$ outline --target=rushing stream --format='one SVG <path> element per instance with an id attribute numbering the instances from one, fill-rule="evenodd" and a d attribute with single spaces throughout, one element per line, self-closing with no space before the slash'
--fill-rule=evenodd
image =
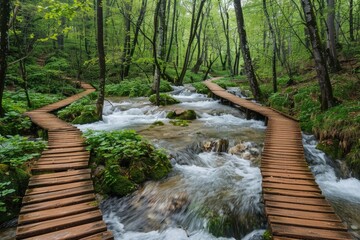
<path id="1" fill-rule="evenodd" d="M 201 95 L 182 89 L 177 89 L 178 94 L 173 96 L 183 103 L 168 107 L 155 107 L 148 102 L 146 98 L 118 99 L 107 105 L 103 122 L 79 126 L 83 130 L 89 128 L 94 129 L 109 130 L 129 128 L 134 129 L 158 146 L 165 149 L 172 158 L 173 171 L 167 178 L 159 182 L 148 182 L 135 193 L 123 198 L 111 198 L 101 203 L 105 221 L 118 239 L 142 239 L 146 240 L 157 239 L 228 239 L 241 238 L 250 233 L 258 238 L 263 232 L 253 230 L 266 228 L 261 199 L 261 174 L 258 166 L 265 129 L 264 122 L 245 120 L 242 114 L 239 110 L 222 105 L 218 102 Z M 192 122 L 186 127 L 173 126 L 166 117 L 166 113 L 174 109 L 194 109 L 199 118 Z M 242 147 L 242 151 L 237 154 L 232 154 L 225 152 L 213 152 L 212 147 L 221 139 L 228 139 L 230 148 L 235 146 Z M 163 121 L 165 126 L 150 126 L 156 121 Z"/>
<path id="2" fill-rule="evenodd" d="M 194 93 L 185 88 L 176 88 L 173 95 L 182 102 L 174 106 L 162 107 L 155 107 L 145 98 L 118 98 L 106 103 L 103 122 L 77 126 L 82 130 L 90 129 L 101 130 L 135 129 L 158 147 L 164 148 L 172 159 L 173 171 L 166 179 L 158 182 L 149 181 L 136 192 L 124 198 L 112 197 L 102 202 L 101 206 L 105 221 L 114 234 L 116 239 L 135 240 L 177 240 L 194 239 L 198 240 L 229 239 L 260 240 L 266 226 L 261 198 L 261 176 L 259 166 L 261 152 L 266 128 L 263 122 L 251 120 L 245 120 L 243 114 L 237 109 L 222 105 L 218 102 L 203 95 Z M 303 135 L 303 141 L 306 157 L 319 185 L 336 212 L 348 225 L 355 238 L 360 239 L 360 181 L 341 174 L 340 167 L 315 148 L 316 142 L 313 136 Z M 194 109 L 199 119 L 193 121 L 186 127 L 173 126 L 166 117 L 166 113 L 175 109 Z M 217 152 L 212 150 L 224 139 L 229 142 L 229 152 Z M 14 230 L 5 232 L 0 230 L 0 239 L 13 239 Z M 162 126 L 153 126 L 154 121 L 161 121 L 166 124 Z"/>

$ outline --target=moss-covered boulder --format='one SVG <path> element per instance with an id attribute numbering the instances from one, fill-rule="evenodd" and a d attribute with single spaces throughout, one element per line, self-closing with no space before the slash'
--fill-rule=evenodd
<path id="1" fill-rule="evenodd" d="M 159 104 L 163 106 L 176 104 L 179 103 L 181 102 L 167 94 L 161 93 L 160 92 L 159 99 Z M 156 94 L 154 94 L 149 97 L 149 101 L 154 104 L 156 104 Z"/>
<path id="2" fill-rule="evenodd" d="M 71 122 L 74 124 L 84 124 L 91 123 L 95 122 L 99 120 L 95 112 L 96 111 L 89 111 L 87 112 L 82 112 L 80 116 L 75 117 L 75 119 Z"/>
<path id="3" fill-rule="evenodd" d="M 194 120 L 198 117 L 197 116 L 194 110 L 190 110 L 176 109 L 178 110 L 171 111 L 168 113 L 166 117 L 170 119 L 190 120 Z"/>
<path id="4" fill-rule="evenodd" d="M 158 180 L 166 177 L 172 168 L 170 161 L 164 152 L 156 148 L 150 143 L 144 139 L 134 131 L 128 130 L 123 131 L 103 132 L 88 131 L 85 135 L 91 151 L 91 159 L 94 169 L 99 169 L 98 165 L 104 165 L 104 170 L 94 174 L 95 178 L 95 188 L 97 192 L 110 195 L 124 196 L 136 190 L 138 185 L 148 180 Z M 101 161 L 98 159 L 104 159 Z"/>

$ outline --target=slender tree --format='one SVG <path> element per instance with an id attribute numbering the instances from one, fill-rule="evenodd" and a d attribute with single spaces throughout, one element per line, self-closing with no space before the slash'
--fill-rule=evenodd
<path id="1" fill-rule="evenodd" d="M 160 70 L 161 65 L 159 63 L 158 59 L 160 59 L 164 61 L 166 56 L 165 45 L 165 36 L 166 14 L 166 0 L 159 0 L 157 4 L 155 13 L 154 18 L 154 35 L 153 39 L 154 45 L 154 50 L 153 52 L 155 61 L 156 61 L 154 74 L 154 78 L 152 90 L 156 93 L 156 104 L 159 105 L 160 103 L 160 97 L 159 93 L 161 74 L 161 68 Z"/>
<path id="2" fill-rule="evenodd" d="M 247 38 L 244 21 L 242 8 L 241 4 L 241 0 L 234 0 L 235 12 L 237 21 L 238 31 L 240 39 L 240 43 L 242 55 L 244 61 L 246 74 L 251 88 L 251 90 L 255 98 L 255 99 L 260 100 L 261 98 L 261 93 L 257 80 L 253 66 L 249 48 L 247 40 Z"/>
<path id="3" fill-rule="evenodd" d="M 327 26 L 327 49 L 329 61 L 330 70 L 333 72 L 337 72 L 341 69 L 340 64 L 338 60 L 337 53 L 336 44 L 336 40 L 335 19 L 335 0 L 327 0 L 327 22 L 326 20 Z"/>
<path id="4" fill-rule="evenodd" d="M 321 109 L 326 110 L 331 107 L 335 105 L 335 101 L 332 92 L 332 88 L 329 76 L 328 71 L 323 52 L 314 12 L 313 7 L 311 0 L 301 0 L 301 2 L 305 17 L 306 25 L 308 29 L 310 39 L 313 51 L 313 55 L 316 67 L 317 75 L 321 93 Z"/>
<path id="5" fill-rule="evenodd" d="M 228 12 L 229 10 L 229 6 L 227 2 L 225 2 L 224 6 L 222 0 L 218 0 L 219 7 L 220 11 L 220 15 L 224 33 L 225 35 L 226 43 L 227 61 L 228 69 L 230 73 L 230 75 L 234 75 L 232 63 L 231 51 L 230 42 L 229 18 L 229 14 Z"/>
<path id="6" fill-rule="evenodd" d="M 10 1 L 8 0 L 0 0 L 0 54 L 0 117 L 3 117 L 5 113 L 4 111 L 2 102 L 4 89 L 5 85 L 5 80 L 7 67 L 7 63 L 8 45 L 8 34 L 9 26 L 10 12 L 11 10 L 10 5 Z"/>
<path id="7" fill-rule="evenodd" d="M 99 92 L 96 104 L 96 112 L 99 120 L 102 120 L 102 114 L 105 96 L 105 82 L 106 68 L 105 59 L 104 38 L 103 17 L 103 4 L 102 0 L 97 0 L 97 38 L 98 56 L 100 72 L 99 81 L 99 87 L 98 92 Z"/>
<path id="8" fill-rule="evenodd" d="M 353 5 L 353 0 L 349 0 L 349 31 L 350 39 L 351 41 L 355 41 L 354 34 L 354 22 L 353 9 L 354 3 Z"/>
<path id="9" fill-rule="evenodd" d="M 272 40 L 273 45 L 272 60 L 272 68 L 273 86 L 273 91 L 274 93 L 277 92 L 277 77 L 276 62 L 277 44 L 276 34 L 273 28 L 268 10 L 266 2 L 266 0 L 263 0 L 263 8 L 265 16 L 267 20 L 268 25 Z"/>
<path id="10" fill-rule="evenodd" d="M 183 65 L 182 70 L 178 79 L 177 80 L 176 84 L 178 85 L 182 85 L 186 73 L 190 58 L 192 44 L 196 36 L 198 29 L 202 13 L 203 8 L 206 2 L 206 0 L 201 0 L 200 4 L 199 5 L 197 13 L 196 10 L 197 1 L 195 0 L 193 1 L 192 10 L 192 15 L 190 27 L 190 33 L 188 43 L 186 49 L 184 61 Z"/>

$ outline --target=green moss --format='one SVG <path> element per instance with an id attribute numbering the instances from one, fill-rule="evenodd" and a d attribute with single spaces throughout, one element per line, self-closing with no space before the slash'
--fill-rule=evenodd
<path id="1" fill-rule="evenodd" d="M 174 98 L 169 95 L 161 93 L 159 96 L 160 97 L 159 101 L 160 99 L 160 105 L 164 106 L 169 105 L 171 105 L 176 104 L 181 102 L 179 101 L 178 100 Z M 149 101 L 154 104 L 156 104 L 156 95 L 154 94 L 149 97 Z"/>
<path id="2" fill-rule="evenodd" d="M 269 240 L 273 239 L 271 231 L 267 230 L 266 230 L 263 235 L 263 239 L 265 240 Z"/>
<path id="3" fill-rule="evenodd" d="M 198 117 L 197 116 L 194 110 L 187 110 L 183 111 L 179 111 L 179 113 L 176 112 L 178 111 L 172 111 L 168 113 L 166 117 L 170 119 L 188 120 L 194 120 Z"/>
<path id="4" fill-rule="evenodd" d="M 165 124 L 161 121 L 154 121 L 156 122 L 152 123 L 152 126 L 162 126 Z"/>
<path id="5" fill-rule="evenodd" d="M 207 94 L 206 95 L 210 93 L 210 91 L 207 87 L 203 82 L 195 82 L 197 83 L 192 83 L 192 86 L 195 87 L 197 93 L 203 94 Z"/>
<path id="6" fill-rule="evenodd" d="M 329 140 L 318 143 L 317 148 L 325 153 L 333 159 L 339 159 L 343 157 L 343 152 L 341 148 L 339 146 L 339 141 L 335 139 L 336 140 Z"/>
<path id="7" fill-rule="evenodd" d="M 175 126 L 178 126 L 185 127 L 189 125 L 190 121 L 186 120 L 182 120 L 178 119 L 176 120 L 172 120 L 169 122 Z"/>
<path id="8" fill-rule="evenodd" d="M 157 149 L 134 131 L 128 130 L 123 131 L 103 132 L 88 131 L 85 135 L 87 138 L 87 142 L 91 151 L 91 161 L 96 166 L 101 158 L 101 165 L 105 165 L 105 170 L 95 176 L 95 181 L 96 191 L 107 194 L 112 195 L 124 196 L 136 190 L 137 186 L 147 180 L 157 180 L 163 178 L 170 172 L 172 167 L 168 158 L 163 152 Z"/>
<path id="9" fill-rule="evenodd" d="M 81 115 L 76 117 L 72 122 L 74 124 L 84 124 L 91 123 L 95 122 L 99 120 L 95 112 L 96 111 L 90 111 L 86 112 L 82 112 Z"/>
<path id="10" fill-rule="evenodd" d="M 346 162 L 351 169 L 355 177 L 360 178 L 360 139 L 358 139 L 357 143 L 353 146 L 348 154 L 347 154 L 346 158 Z"/>

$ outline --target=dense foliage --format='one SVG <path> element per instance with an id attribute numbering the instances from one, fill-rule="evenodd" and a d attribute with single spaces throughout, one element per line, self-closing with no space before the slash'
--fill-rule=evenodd
<path id="1" fill-rule="evenodd" d="M 0 223 L 9 220 L 17 215 L 21 204 L 21 198 L 25 192 L 28 182 L 30 176 L 29 171 L 29 161 L 39 157 L 41 152 L 43 151 L 46 146 L 46 142 L 37 139 L 35 140 L 31 140 L 27 138 L 16 135 L 16 136 L 5 137 L 0 134 L 0 213 Z"/>
<path id="2" fill-rule="evenodd" d="M 172 168 L 170 162 L 165 153 L 161 150 L 157 149 L 150 143 L 144 139 L 134 131 L 130 130 L 103 132 L 95 131 L 89 131 L 85 133 L 86 141 L 91 151 L 92 160 L 95 173 L 95 186 L 97 191 L 102 193 L 120 196 L 124 196 L 136 190 L 138 185 L 147 180 L 158 180 L 166 176 Z"/>

